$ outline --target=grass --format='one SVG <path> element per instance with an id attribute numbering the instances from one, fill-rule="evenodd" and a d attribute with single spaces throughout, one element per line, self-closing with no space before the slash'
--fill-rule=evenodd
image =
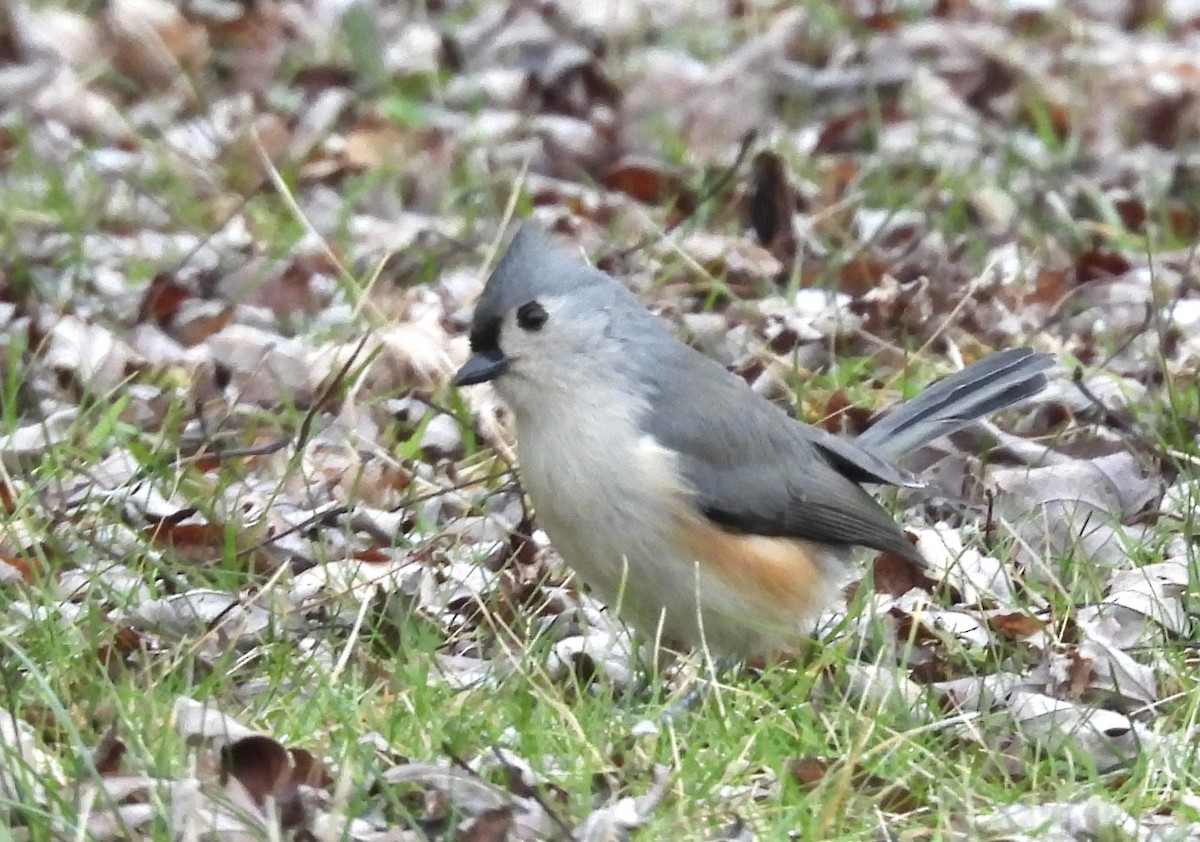
<path id="1" fill-rule="evenodd" d="M 660 687 L 640 692 L 549 681 L 536 650 L 525 657 L 521 670 L 493 687 L 456 691 L 435 678 L 440 633 L 409 616 L 394 635 L 372 625 L 383 621 L 370 612 L 357 642 L 340 621 L 311 629 L 320 647 L 306 651 L 288 629 L 275 629 L 254 645 L 232 647 L 215 631 L 174 639 L 165 635 L 151 648 L 106 661 L 98 652 L 114 643 L 114 614 L 138 608 L 136 594 L 97 587 L 84 602 L 61 604 L 53 573 L 87 561 L 128 566 L 158 597 L 183 585 L 233 590 L 263 578 L 245 569 L 230 540 L 204 566 L 148 546 L 117 553 L 99 537 L 105 525 L 118 531 L 122 512 L 104 504 L 92 507 L 66 533 L 41 520 L 30 505 L 120 449 L 140 453 L 144 473 L 170 483 L 175 440 L 120 421 L 121 400 L 85 411 L 63 447 L 40 464 L 9 522 L 45 542 L 45 573 L 2 593 L 6 613 L 3 705 L 13 718 L 36 724 L 39 743 L 58 760 L 67 779 L 87 778 L 91 750 L 104 730 L 117 725 L 132 768 L 167 776 L 186 773 L 189 756 L 168 718 L 176 695 L 205 700 L 290 745 L 309 748 L 328 758 L 341 776 L 367 780 L 392 752 L 414 758 L 471 757 L 502 747 L 547 766 L 539 771 L 563 793 L 554 803 L 566 817 L 588 813 L 597 776 L 616 774 L 623 793 L 639 794 L 657 763 L 673 769 L 669 795 L 643 831 L 648 838 L 698 837 L 742 816 L 763 838 L 872 839 L 882 828 L 949 833 L 961 818 L 1031 797 L 1074 801 L 1095 793 L 1136 813 L 1164 808 L 1190 815 L 1193 809 L 1173 796 L 1198 785 L 1195 757 L 1148 753 L 1118 776 L 1100 774 L 1082 758 L 1069 760 L 1028 745 L 1015 749 L 1022 773 L 1014 779 L 987 741 L 1012 733 L 1004 712 L 976 721 L 918 711 L 902 699 L 858 700 L 836 683 L 860 657 L 849 636 L 832 639 L 799 664 L 733 674 L 689 716 L 665 723 L 659 716 L 669 698 Z M 1190 733 L 1200 713 L 1191 646 L 1179 640 L 1163 649 L 1179 687 L 1156 719 L 1167 732 Z M 351 816 L 372 806 L 399 817 L 414 811 L 404 792 L 355 790 L 347 809 Z M 983 672 L 1004 667 L 1007 654 L 997 649 L 967 656 Z M 51 830 L 51 818 L 19 809 L 33 839 Z M 352 647 L 348 665 L 330 682 L 329 660 L 343 645 Z M 794 778 L 803 761 L 823 764 L 824 775 L 806 783 Z M 68 816 L 74 812 L 68 787 L 59 806 Z M 901 819 L 887 814 L 899 805 L 907 811 Z M 642 720 L 655 724 L 648 733 L 636 727 Z M 885 654 L 880 669 L 894 669 Z M 922 707 L 935 704 L 922 692 Z"/>

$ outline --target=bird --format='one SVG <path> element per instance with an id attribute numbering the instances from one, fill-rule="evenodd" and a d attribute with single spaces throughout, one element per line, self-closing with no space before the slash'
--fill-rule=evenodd
<path id="1" fill-rule="evenodd" d="M 459 388 L 489 382 L 513 414 L 519 480 L 550 543 L 591 592 L 636 630 L 671 648 L 703 648 L 724 659 L 770 658 L 796 652 L 811 635 L 816 618 L 837 600 L 859 546 L 893 554 L 922 565 L 925 560 L 894 519 L 863 486 L 924 487 L 922 479 L 895 463 L 917 447 L 1042 391 L 1053 358 L 1024 347 L 998 351 L 935 383 L 852 439 L 804 423 L 751 389 L 744 380 L 680 339 L 622 283 L 554 242 L 544 228 L 530 221 L 520 226 L 476 299 L 469 335 L 471 354 L 451 380 Z"/>

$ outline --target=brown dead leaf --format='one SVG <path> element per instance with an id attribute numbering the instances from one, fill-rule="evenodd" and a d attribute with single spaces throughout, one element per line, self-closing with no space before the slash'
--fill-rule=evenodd
<path id="1" fill-rule="evenodd" d="M 292 748 L 288 750 L 291 757 L 293 773 L 292 775 L 293 781 L 315 788 L 327 789 L 333 785 L 335 781 L 323 761 L 306 749 L 298 748 Z"/>
<path id="2" fill-rule="evenodd" d="M 875 591 L 895 597 L 901 596 L 916 588 L 931 592 L 937 587 L 937 582 L 931 578 L 915 563 L 898 555 L 887 553 L 881 553 L 873 559 L 871 578 Z"/>
<path id="3" fill-rule="evenodd" d="M 116 627 L 109 641 L 98 646 L 96 650 L 96 657 L 99 662 L 105 665 L 110 675 L 118 672 L 120 668 L 129 664 L 130 656 L 142 650 L 146 643 L 141 632 L 127 625 L 121 625 Z"/>
<path id="4" fill-rule="evenodd" d="M 818 199 L 814 204 L 814 210 L 827 211 L 842 202 L 851 186 L 858 177 L 861 170 L 861 163 L 851 155 L 830 156 L 822 166 L 820 172 L 821 179 L 819 183 L 820 191 Z"/>
<path id="5" fill-rule="evenodd" d="M 601 184 L 608 189 L 617 191 L 645 204 L 659 206 L 672 199 L 679 212 L 687 213 L 694 205 L 696 200 L 688 194 L 682 173 L 678 169 L 668 167 L 664 162 L 645 156 L 627 155 L 616 162 L 602 177 Z"/>
<path id="6" fill-rule="evenodd" d="M 269 2 L 236 3 L 237 16 L 204 19 L 202 23 L 205 27 L 215 52 L 232 57 L 232 84 L 236 89 L 257 92 L 265 90 L 274 80 L 288 44 L 287 17 L 286 9 L 281 4 Z M 197 13 L 196 4 L 192 5 L 193 20 Z"/>
<path id="7" fill-rule="evenodd" d="M 1045 628 L 1045 623 L 1030 615 L 1019 612 L 990 614 L 986 618 L 988 627 L 994 629 L 1010 639 L 1019 640 L 1030 636 L 1039 632 Z"/>
<path id="8" fill-rule="evenodd" d="M 1158 93 L 1140 108 L 1135 117 L 1135 124 L 1140 136 L 1153 145 L 1165 150 L 1176 150 L 1181 144 L 1195 142 L 1196 136 L 1194 125 L 1197 115 L 1197 99 L 1195 90 L 1177 90 Z"/>
<path id="9" fill-rule="evenodd" d="M 873 800 L 881 810 L 892 813 L 909 813 L 924 805 L 908 788 L 891 782 L 860 767 L 855 767 L 850 782 L 856 792 Z M 836 763 L 817 757 L 805 756 L 785 761 L 784 771 L 805 789 L 810 788 L 823 780 Z"/>
<path id="10" fill-rule="evenodd" d="M 888 273 L 889 266 L 885 261 L 865 253 L 861 253 L 842 263 L 838 270 L 839 290 L 855 296 L 861 295 L 878 285 Z"/>
<path id="11" fill-rule="evenodd" d="M 872 146 L 879 126 L 900 122 L 908 118 L 906 113 L 897 102 L 885 101 L 876 106 L 856 105 L 844 111 L 826 122 L 820 132 L 814 146 L 814 152 L 822 154 L 839 153 L 854 151 Z"/>
<path id="12" fill-rule="evenodd" d="M 261 809 L 270 797 L 284 828 L 301 826 L 306 820 L 306 806 L 300 790 L 301 786 L 317 786 L 329 780 L 322 766 L 310 753 L 290 751 L 274 739 L 261 735 L 252 735 L 224 745 L 221 754 L 221 774 L 223 783 L 231 778 L 236 780 Z"/>
<path id="13" fill-rule="evenodd" d="M 92 762 L 96 770 L 102 775 L 114 775 L 120 771 L 121 762 L 126 752 L 126 746 L 119 736 L 118 728 L 114 723 L 105 732 L 92 752 Z"/>
<path id="14" fill-rule="evenodd" d="M 1098 280 L 1108 280 L 1122 276 L 1129 272 L 1133 267 L 1129 260 L 1118 252 L 1099 247 L 1086 250 L 1077 256 L 1074 268 L 1077 282 L 1081 283 Z"/>
<path id="15" fill-rule="evenodd" d="M 0 477 L 0 511 L 9 514 L 13 514 L 16 510 L 16 496 L 8 477 Z"/>
<path id="16" fill-rule="evenodd" d="M 1013 118 L 1035 131 L 1050 130 L 1059 141 L 1068 138 L 1074 129 L 1075 111 L 1069 103 L 1046 98 L 1044 89 L 1035 93 L 1028 92 L 1021 98 Z"/>
<path id="17" fill-rule="evenodd" d="M 364 172 L 377 170 L 403 153 L 412 133 L 399 125 L 373 114 L 362 118 L 346 133 L 341 152 L 341 161 L 344 167 L 352 172 Z"/>
<path id="18" fill-rule="evenodd" d="M 210 59 L 207 34 L 203 28 L 188 21 L 175 4 L 162 0 L 113 0 L 105 5 L 104 23 L 113 42 L 113 63 L 116 68 L 136 81 L 152 88 L 169 88 L 200 72 Z"/>
<path id="19" fill-rule="evenodd" d="M 822 780 L 828 772 L 829 766 L 828 761 L 812 756 L 804 756 L 785 761 L 784 768 L 785 772 L 800 784 L 806 786 L 810 786 Z"/>
<path id="20" fill-rule="evenodd" d="M 875 256 L 865 252 L 859 252 L 833 265 L 822 260 L 807 260 L 803 265 L 800 276 L 800 283 L 805 287 L 823 286 L 828 284 L 832 274 L 835 281 L 837 290 L 858 298 L 881 285 L 890 275 L 891 264 Z"/>
<path id="21" fill-rule="evenodd" d="M 257 735 L 243 738 L 225 746 L 222 755 L 222 774 L 238 778 L 260 806 L 268 795 L 273 795 L 290 774 L 290 758 L 285 747 L 269 737 Z"/>
<path id="22" fill-rule="evenodd" d="M 1050 306 L 1057 306 L 1064 299 L 1074 283 L 1070 273 L 1065 269 L 1049 267 L 1042 267 L 1037 273 L 1034 288 L 1028 300 L 1032 303 Z"/>
<path id="23" fill-rule="evenodd" d="M 807 398 L 811 390 L 805 390 L 805 415 L 818 417 L 821 426 L 829 432 L 847 436 L 855 436 L 867 429 L 872 419 L 873 414 L 871 410 L 851 403 L 844 389 L 839 388 L 828 395 L 822 408 L 810 408 Z"/>
<path id="24" fill-rule="evenodd" d="M 1180 240 L 1189 241 L 1196 239 L 1200 232 L 1200 214 L 1192 203 L 1175 199 L 1171 199 L 1166 202 L 1167 225 L 1169 232 Z"/>
<path id="25" fill-rule="evenodd" d="M 1120 218 L 1122 223 L 1127 230 L 1137 233 L 1144 232 L 1148 214 L 1147 207 L 1139 198 L 1128 194 L 1112 198 L 1112 206 Z"/>
<path id="26" fill-rule="evenodd" d="M 506 842 L 510 830 L 514 824 L 513 810 L 511 806 L 507 805 L 483 812 L 458 838 L 462 842 Z"/>
<path id="27" fill-rule="evenodd" d="M 209 523 L 181 523 L 171 519 L 164 518 L 158 522 L 146 527 L 144 531 L 145 537 L 150 543 L 180 548 L 219 550 L 224 546 L 226 531 L 225 526 Z M 193 512 L 181 512 L 180 517 L 189 517 Z"/>
<path id="28" fill-rule="evenodd" d="M 1087 689 L 1093 675 L 1094 661 L 1081 655 L 1077 649 L 1068 653 L 1069 667 L 1063 691 L 1069 699 L 1081 699 Z"/>
<path id="29" fill-rule="evenodd" d="M 229 326 L 234 315 L 234 307 L 217 301 L 204 301 L 194 298 L 187 298 L 179 302 L 179 307 L 171 326 L 170 335 L 185 347 L 196 347 Z"/>
<path id="30" fill-rule="evenodd" d="M 311 315 L 321 312 L 329 305 L 334 280 L 341 271 L 332 255 L 325 248 L 311 248 L 295 254 L 292 259 L 265 279 L 253 286 L 245 303 L 269 309 L 275 316 L 284 319 L 300 314 Z"/>
<path id="31" fill-rule="evenodd" d="M 364 548 L 351 553 L 354 559 L 368 563 L 378 563 L 376 564 L 390 563 L 392 559 L 391 555 L 381 548 Z"/>
<path id="32" fill-rule="evenodd" d="M 760 244 L 786 265 L 796 256 L 797 242 L 792 218 L 798 207 L 798 200 L 782 158 L 776 152 L 765 150 L 756 154 L 751 167 L 751 181 L 742 199 L 741 210 L 744 224 L 752 228 Z"/>
<path id="33" fill-rule="evenodd" d="M 194 292 L 186 286 L 178 282 L 167 272 L 159 272 L 153 277 L 144 294 L 139 308 L 138 321 L 150 321 L 159 326 L 165 328 L 171 324 L 183 301 L 194 297 Z"/>
<path id="34" fill-rule="evenodd" d="M 262 188 L 268 178 L 269 166 L 278 166 L 290 163 L 289 152 L 293 138 L 292 129 L 281 115 L 267 111 L 257 113 L 251 125 L 247 125 L 223 150 L 222 161 L 222 173 L 231 188 L 237 191 L 252 194 Z"/>
<path id="35" fill-rule="evenodd" d="M 29 560 L 23 557 L 11 554 L 0 554 L 0 584 L 15 582 L 30 581 L 32 577 Z"/>

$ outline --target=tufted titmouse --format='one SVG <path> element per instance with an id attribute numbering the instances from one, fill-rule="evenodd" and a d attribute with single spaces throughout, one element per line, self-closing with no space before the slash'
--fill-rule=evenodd
<path id="1" fill-rule="evenodd" d="M 855 545 L 888 551 L 920 563 L 923 559 L 889 514 L 859 485 L 865 483 L 920 487 L 922 481 L 890 461 L 977 418 L 1033 395 L 1045 386 L 1050 357 L 1021 348 L 996 353 L 936 383 L 851 441 L 802 423 L 751 390 L 743 380 L 673 336 L 663 323 L 612 277 L 557 248 L 541 230 L 528 223 L 519 230 L 477 300 L 470 337 L 473 354 L 453 378 L 458 387 L 490 380 L 515 415 L 520 476 L 542 526 L 559 553 L 598 596 L 641 631 L 677 645 L 699 645 L 725 656 L 771 655 L 793 650 L 837 592 Z"/>

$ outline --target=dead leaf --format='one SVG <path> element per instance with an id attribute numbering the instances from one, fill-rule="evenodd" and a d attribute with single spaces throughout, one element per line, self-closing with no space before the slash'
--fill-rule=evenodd
<path id="1" fill-rule="evenodd" d="M 176 6 L 163 0 L 114 0 L 106 6 L 104 21 L 109 35 L 114 41 L 113 61 L 118 70 L 140 83 L 157 88 L 168 88 L 198 73 L 210 59 L 207 35 L 204 29 L 189 22 Z"/>
<path id="2" fill-rule="evenodd" d="M 823 779 L 828 771 L 828 763 L 820 758 L 809 756 L 789 760 L 785 765 L 785 771 L 799 783 L 803 785 L 812 785 Z"/>
<path id="3" fill-rule="evenodd" d="M 513 826 L 513 810 L 509 807 L 500 807 L 483 813 L 469 825 L 459 838 L 463 842 L 506 842 L 509 838 L 509 832 Z"/>
<path id="4" fill-rule="evenodd" d="M 1140 511 L 1161 493 L 1161 479 L 1144 470 L 1132 454 L 1120 453 L 1087 461 L 1079 460 L 1033 469 L 997 468 L 988 475 L 997 490 L 995 513 L 1008 522 L 1023 539 L 1022 552 L 1029 547 L 1034 553 L 1027 562 L 1039 571 L 1045 559 L 1066 557 L 1075 554 L 1093 564 L 1117 567 L 1126 558 L 1121 535 L 1129 530 L 1118 530 L 1119 523 Z"/>
<path id="5" fill-rule="evenodd" d="M 1009 639 L 1018 640 L 1028 637 L 1042 631 L 1045 627 L 1045 623 L 1033 616 L 1017 612 L 1008 612 L 1004 613 L 992 613 L 987 616 L 987 624 L 989 628 L 994 628 Z"/>
<path id="6" fill-rule="evenodd" d="M 751 181 L 743 198 L 741 211 L 744 223 L 753 229 L 760 244 L 785 265 L 795 256 L 798 245 L 794 229 L 793 215 L 798 209 L 798 198 L 791 184 L 787 169 L 781 157 L 772 151 L 761 151 L 754 157 L 751 167 Z"/>
<path id="7" fill-rule="evenodd" d="M 875 557 L 872 565 L 871 580 L 876 591 L 896 598 L 916 589 L 933 592 L 939 583 L 932 579 L 917 565 L 911 561 L 890 553 L 881 553 Z"/>

